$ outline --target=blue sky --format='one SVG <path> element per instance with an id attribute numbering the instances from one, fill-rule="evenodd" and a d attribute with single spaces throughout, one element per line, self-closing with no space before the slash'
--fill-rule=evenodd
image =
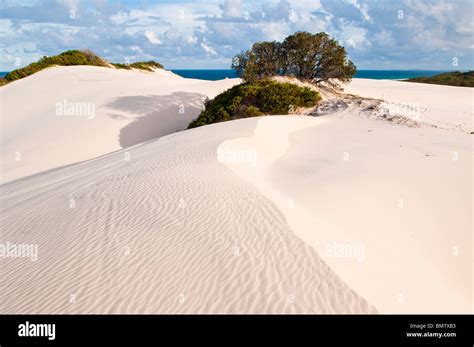
<path id="1" fill-rule="evenodd" d="M 0 5 L 0 71 L 7 71 L 26 65 L 44 55 L 54 55 L 66 50 L 88 48 L 112 62 L 129 62 L 152 59 L 161 62 L 167 68 L 228 68 L 235 54 L 250 47 L 254 41 L 281 40 L 295 31 L 328 32 L 346 47 L 350 58 L 359 69 L 408 69 L 463 70 L 474 69 L 474 49 L 473 0 L 281 0 L 269 1 L 237 0 L 154 1 L 150 0 L 1 0 Z"/>

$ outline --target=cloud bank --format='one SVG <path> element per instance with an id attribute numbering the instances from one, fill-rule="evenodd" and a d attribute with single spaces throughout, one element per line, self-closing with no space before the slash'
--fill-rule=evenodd
<path id="1" fill-rule="evenodd" d="M 89 48 L 110 61 L 121 62 L 153 59 L 163 63 L 168 68 L 229 68 L 232 57 L 238 52 L 248 49 L 253 42 L 267 40 L 280 40 L 296 31 L 328 32 L 348 49 L 349 56 L 359 69 L 473 69 L 474 46 L 473 4 L 471 0 L 403 0 L 395 1 L 353 0 L 296 0 L 256 1 L 249 0 L 163 1 L 139 0 L 133 1 L 81 0 L 4 0 L 0 5 L 0 70 L 8 71 L 26 65 L 44 55 L 53 55 L 69 49 Z"/>

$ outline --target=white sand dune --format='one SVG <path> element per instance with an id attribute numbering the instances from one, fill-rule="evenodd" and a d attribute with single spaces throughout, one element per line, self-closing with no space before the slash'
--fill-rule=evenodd
<path id="1" fill-rule="evenodd" d="M 283 213 L 291 229 L 308 244 L 312 246 L 330 267 L 352 288 L 364 297 L 382 313 L 397 313 L 472 312 L 472 160 L 470 135 L 449 136 L 443 130 L 428 128 L 410 128 L 378 120 L 341 118 L 292 117 L 262 117 L 253 136 L 225 141 L 219 151 L 228 152 L 241 150 L 256 151 L 258 160 L 256 166 L 243 162 L 231 162 L 227 165 L 276 204 Z M 455 151 L 458 159 L 453 161 Z"/>
<path id="2" fill-rule="evenodd" d="M 161 124 L 149 122 L 124 136 L 131 142 L 120 146 L 123 127 L 103 128 L 100 149 L 93 149 L 88 155 L 99 157 L 59 168 L 57 162 L 41 164 L 41 157 L 29 160 L 27 170 L 12 166 L 1 152 L 7 177 L 20 179 L 0 185 L 1 243 L 38 245 L 38 261 L 29 258 L 1 258 L 0 313 L 387 313 L 472 312 L 472 136 L 467 132 L 472 116 L 472 100 L 465 88 L 439 87 L 439 93 L 430 95 L 434 89 L 429 85 L 412 84 L 420 98 L 407 96 L 406 102 L 416 102 L 415 108 L 423 108 L 423 119 L 416 128 L 365 117 L 361 109 L 367 106 L 356 102 L 332 114 L 315 118 L 310 116 L 277 116 L 231 121 L 169 135 L 140 144 L 135 142 L 172 132 L 173 127 L 157 128 L 155 134 L 151 128 Z M 95 92 L 85 91 L 83 81 L 75 91 L 84 90 L 91 99 L 94 94 L 105 126 L 112 126 L 119 116 L 154 114 L 153 119 L 163 117 L 163 123 L 176 114 L 157 106 L 147 110 L 154 100 L 140 97 L 144 95 L 169 95 L 183 91 L 209 96 L 237 82 L 233 81 L 204 82 L 174 76 L 146 76 L 147 81 L 138 86 L 122 80 L 130 78 L 129 82 L 138 80 L 126 72 L 98 68 L 88 78 L 95 79 L 90 89 Z M 15 122 L 15 108 L 6 117 L 7 126 L 1 142 L 7 145 L 9 153 L 32 137 L 31 147 L 23 152 L 37 154 L 46 148 L 55 148 L 42 156 L 62 158 L 62 165 L 82 159 L 72 152 L 82 135 L 92 141 L 99 135 L 76 133 L 72 125 L 45 123 L 46 134 L 35 134 L 42 121 L 33 105 L 24 106 Z M 403 87 L 387 88 L 405 82 L 355 80 L 348 88 L 352 93 L 378 98 L 378 90 L 391 91 L 387 103 L 404 103 Z M 16 82 L 1 92 L 3 99 L 9 92 L 18 102 L 34 77 Z M 48 89 L 35 101 L 47 108 L 39 99 L 55 100 L 55 92 Z M 112 102 L 108 96 L 99 97 L 101 90 L 117 86 Z M 432 99 L 445 95 L 446 105 Z M 157 80 L 162 81 L 157 91 L 150 92 Z M 446 111 L 452 99 L 453 117 Z M 148 128 L 151 132 L 141 138 L 141 132 Z M 15 83 L 25 83 L 14 92 Z M 57 79 L 69 79 L 58 72 Z"/>
<path id="3" fill-rule="evenodd" d="M 91 66 L 71 66 L 50 68 L 0 88 L 1 147 L 2 176 L 0 182 L 6 182 L 22 177 L 61 166 L 89 159 L 184 129 L 201 111 L 205 97 L 212 97 L 240 82 L 239 78 L 216 81 L 207 81 L 182 78 L 168 71 L 158 69 L 153 73 L 143 72 L 136 70 L 120 70 Z"/>
<path id="4" fill-rule="evenodd" d="M 353 79 L 351 83 L 345 88 L 345 92 L 355 94 L 364 97 L 377 98 L 386 101 L 387 112 L 404 115 L 420 123 L 451 130 L 456 130 L 466 132 L 472 132 L 472 118 L 474 110 L 474 88 L 437 85 L 390 80 Z"/>
<path id="5" fill-rule="evenodd" d="M 374 308 L 346 285 L 321 259 L 314 249 L 303 242 L 289 229 L 284 217 L 271 201 L 256 192 L 254 188 L 237 177 L 217 159 L 217 147 L 228 138 L 251 136 L 258 119 L 250 119 L 209 126 L 175 134 L 128 149 L 130 161 L 125 160 L 125 150 L 78 164 L 25 178 L 2 186 L 1 210 L 2 220 L 2 240 L 18 243 L 38 245 L 38 261 L 13 258 L 2 259 L 0 288 L 2 299 L 0 306 L 1 313 L 147 313 L 293 313 L 375 312 Z"/>
<path id="6" fill-rule="evenodd" d="M 315 248 L 325 261 L 349 285 L 383 313 L 460 313 L 473 312 L 473 297 L 472 178 L 472 137 L 469 133 L 473 114 L 473 88 L 460 88 L 393 81 L 355 80 L 345 89 L 354 94 L 372 98 L 385 98 L 379 112 L 391 114 L 415 120 L 412 127 L 369 118 L 374 112 L 366 112 L 367 105 L 357 99 L 350 105 L 326 117 L 274 117 L 261 119 L 253 136 L 225 141 L 220 147 L 221 152 L 254 151 L 258 159 L 255 164 L 243 161 L 226 163 L 228 167 L 255 186 L 283 212 L 291 229 L 308 244 Z"/>

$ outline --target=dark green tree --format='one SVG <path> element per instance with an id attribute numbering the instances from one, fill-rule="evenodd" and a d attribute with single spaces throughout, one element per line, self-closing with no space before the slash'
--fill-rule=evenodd
<path id="1" fill-rule="evenodd" d="M 247 81 L 252 81 L 277 75 L 285 75 L 292 76 L 315 83 L 330 82 L 348 82 L 357 71 L 354 65 L 348 58 L 344 47 L 340 46 L 338 42 L 325 33 L 312 34 L 307 32 L 298 32 L 287 37 L 282 43 L 276 42 L 259 42 L 254 44 L 251 49 L 235 56 L 231 67 L 236 70 L 238 75 Z"/>
<path id="2" fill-rule="evenodd" d="M 232 64 L 232 68 L 236 70 L 238 75 L 248 81 L 253 81 L 273 76 L 281 69 L 282 63 L 280 55 L 281 50 L 280 47 L 281 43 L 275 42 L 256 42 L 249 51 L 240 53 L 234 57 Z"/>

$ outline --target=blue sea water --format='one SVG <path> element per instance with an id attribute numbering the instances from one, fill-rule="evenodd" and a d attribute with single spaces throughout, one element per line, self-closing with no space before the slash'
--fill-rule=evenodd
<path id="1" fill-rule="evenodd" d="M 172 69 L 171 71 L 176 74 L 186 78 L 200 79 L 205 80 L 219 80 L 227 78 L 236 78 L 238 77 L 234 70 L 228 69 L 215 70 L 213 69 L 178 69 L 176 70 Z"/>
<path id="2" fill-rule="evenodd" d="M 423 70 L 358 70 L 354 78 L 381 79 L 390 79 L 394 80 L 399 79 L 404 79 L 423 76 L 432 76 L 447 71 Z M 228 78 L 236 78 L 237 76 L 234 70 L 228 69 L 172 69 L 171 71 L 183 77 L 188 78 L 208 80 L 218 80 Z M 4 77 L 8 72 L 0 72 L 0 77 Z"/>
<path id="3" fill-rule="evenodd" d="M 423 70 L 358 70 L 356 73 L 355 78 L 380 79 L 389 79 L 394 80 L 425 76 L 432 76 L 447 71 Z M 171 71 L 185 78 L 190 78 L 208 80 L 217 80 L 227 78 L 236 78 L 237 76 L 234 70 L 226 69 L 219 70 L 189 69 L 186 70 L 182 69 L 171 70 Z"/>
<path id="4" fill-rule="evenodd" d="M 436 75 L 442 73 L 449 71 L 429 70 L 358 70 L 353 78 L 381 79 L 386 79 L 395 80 L 412 78 L 417 77 L 428 77 Z"/>

